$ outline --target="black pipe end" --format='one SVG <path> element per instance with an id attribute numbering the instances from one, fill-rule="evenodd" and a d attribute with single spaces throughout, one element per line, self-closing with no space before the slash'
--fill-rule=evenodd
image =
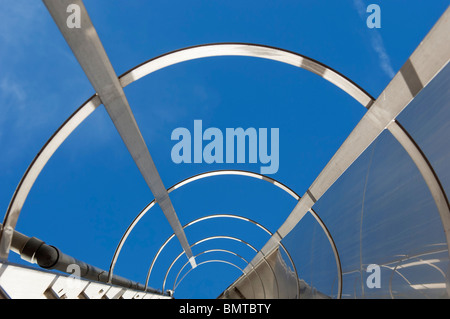
<path id="1" fill-rule="evenodd" d="M 35 257 L 38 265 L 43 268 L 50 269 L 57 263 L 59 258 L 59 254 L 58 249 L 52 246 L 44 244 L 37 251 Z"/>

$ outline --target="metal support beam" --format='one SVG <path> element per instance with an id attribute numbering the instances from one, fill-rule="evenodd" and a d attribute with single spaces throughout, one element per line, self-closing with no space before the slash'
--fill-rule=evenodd
<path id="1" fill-rule="evenodd" d="M 100 98 L 120 135 L 135 162 L 175 233 L 188 257 L 191 261 L 192 266 L 195 267 L 195 262 L 185 234 L 170 199 L 139 129 L 119 80 L 112 66 L 95 29 L 81 0 L 43 0 L 43 1 L 58 27 Z M 77 5 L 80 9 L 81 23 L 80 28 L 68 28 L 67 23 L 68 14 L 67 9 L 71 5 Z"/>

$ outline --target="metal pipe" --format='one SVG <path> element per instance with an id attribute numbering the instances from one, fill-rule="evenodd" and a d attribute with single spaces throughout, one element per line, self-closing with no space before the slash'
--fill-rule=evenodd
<path id="1" fill-rule="evenodd" d="M 167 295 L 162 292 L 152 288 L 146 287 L 142 284 L 116 275 L 112 275 L 112 280 L 108 283 L 108 272 L 97 267 L 93 266 L 64 253 L 56 247 L 47 244 L 43 241 L 35 237 L 29 237 L 17 231 L 14 231 L 11 248 L 12 251 L 20 255 L 22 259 L 34 264 L 38 265 L 42 268 L 56 270 L 72 274 L 74 264 L 79 270 L 78 277 L 94 281 L 111 284 L 125 288 L 148 292 L 161 295 Z"/>

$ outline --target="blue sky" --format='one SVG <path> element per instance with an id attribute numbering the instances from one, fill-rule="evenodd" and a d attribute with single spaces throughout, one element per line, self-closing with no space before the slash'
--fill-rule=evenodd
<path id="1" fill-rule="evenodd" d="M 117 75 L 147 60 L 167 52 L 189 46 L 217 42 L 248 42 L 278 47 L 305 55 L 326 64 L 350 78 L 373 96 L 377 97 L 445 10 L 450 2 L 444 0 L 342 1 L 122 1 L 86 0 L 85 4 Z M 271 176 L 302 195 L 364 114 L 365 109 L 340 90 L 316 75 L 278 62 L 242 57 L 217 57 L 186 62 L 154 73 L 124 88 L 131 107 L 166 187 L 195 174 L 215 169 L 238 169 L 259 172 L 260 164 L 174 164 L 170 155 L 175 142 L 170 139 L 173 129 L 184 126 L 193 132 L 194 119 L 202 119 L 203 127 L 232 128 L 280 128 L 279 171 Z M 104 109 L 100 107 L 69 137 L 45 167 L 31 191 L 20 216 L 16 229 L 30 236 L 35 236 L 86 262 L 107 269 L 116 245 L 129 223 L 153 198 Z M 5 212 L 15 189 L 30 162 L 52 134 L 94 91 L 41 1 L 0 0 L 0 91 L 0 211 Z M 172 200 L 182 224 L 204 215 L 224 213 L 248 216 L 275 232 L 296 204 L 294 200 L 267 183 L 243 177 L 217 177 L 193 183 L 173 193 Z M 142 282 L 155 252 L 172 231 L 157 206 L 142 221 L 129 239 L 117 264 L 116 273 Z M 176 291 L 176 298 L 214 298 L 240 274 L 238 270 L 226 265 L 211 263 L 191 272 Z M 202 224 L 186 231 L 190 243 L 206 236 L 235 233 L 260 248 L 268 238 L 257 229 L 237 221 L 228 223 L 221 220 Z M 163 271 L 181 249 L 175 241 L 163 255 L 149 284 L 161 288 Z M 381 9 L 381 29 L 368 29 L 366 7 L 372 3 L 379 4 Z M 205 247 L 237 250 L 251 260 L 252 253 L 235 243 L 219 242 Z M 11 261 L 20 261 L 12 252 Z"/>

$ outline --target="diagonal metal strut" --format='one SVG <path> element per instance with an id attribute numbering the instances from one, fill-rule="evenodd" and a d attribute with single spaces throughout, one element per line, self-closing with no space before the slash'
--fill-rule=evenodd
<path id="1" fill-rule="evenodd" d="M 191 263 L 192 267 L 197 266 L 183 229 L 175 211 L 166 189 L 162 181 L 136 122 L 122 87 L 105 51 L 96 31 L 81 0 L 43 0 L 44 3 L 65 39 L 100 98 L 122 139 L 163 212 Z M 68 26 L 68 19 L 72 13 L 70 8 L 74 8 L 76 14 L 79 9 L 80 25 L 72 28 Z"/>

